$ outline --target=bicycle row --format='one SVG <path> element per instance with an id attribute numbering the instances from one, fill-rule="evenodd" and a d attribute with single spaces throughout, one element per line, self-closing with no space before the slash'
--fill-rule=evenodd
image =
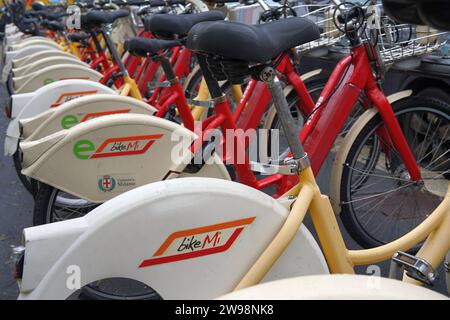
<path id="1" fill-rule="evenodd" d="M 228 21 L 223 9 L 206 11 L 207 6 L 199 1 L 148 1 L 82 2 L 59 11 L 35 2 L 31 11 L 18 2 L 8 4 L 4 16 L 14 24 L 5 25 L 4 77 L 10 97 L 6 112 L 11 118 L 5 141 L 5 153 L 13 158 L 18 176 L 34 197 L 33 227 L 24 230 L 24 247 L 16 248 L 15 257 L 22 298 L 67 298 L 79 289 L 66 286 L 67 270 L 75 265 L 83 273 L 80 284 L 82 297 L 122 299 L 173 298 L 212 298 L 265 281 L 320 274 L 354 274 L 354 266 L 371 264 L 392 258 L 398 276 L 407 282 L 432 284 L 436 277 L 435 269 L 449 257 L 449 141 L 450 105 L 432 97 L 415 96 L 410 90 L 384 96 L 381 85 L 387 62 L 399 45 L 394 44 L 389 50 L 380 50 L 380 44 L 401 27 L 389 21 L 380 25 L 380 5 L 361 6 L 346 2 L 307 7 L 309 13 L 300 17 L 287 3 L 273 9 L 261 0 L 262 18 L 257 26 Z M 297 67 L 305 50 L 344 41 L 350 53 L 337 64 L 327 82 L 318 81 L 319 70 L 300 75 Z M 330 174 L 330 198 L 322 194 L 314 179 L 329 156 L 334 158 Z M 429 53 L 441 46 L 435 33 L 426 40 L 412 42 L 411 57 Z M 340 219 L 348 232 L 365 250 L 347 250 L 336 219 Z M 309 209 L 318 241 L 302 223 Z M 311 16 L 320 13 L 323 20 L 312 22 Z"/>

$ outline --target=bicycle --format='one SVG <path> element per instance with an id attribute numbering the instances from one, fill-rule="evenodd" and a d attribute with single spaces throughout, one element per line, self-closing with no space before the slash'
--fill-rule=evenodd
<path id="1" fill-rule="evenodd" d="M 399 127 L 389 103 L 379 90 L 375 79 L 371 77 L 371 66 L 366 54 L 367 46 L 359 45 L 353 49 L 354 53 L 343 60 L 332 74 L 319 99 L 319 103 L 300 133 L 300 137 L 311 157 L 313 172 L 317 173 L 333 144 L 359 96 L 361 90 L 366 90 L 368 100 L 378 107 L 383 123 L 373 108 L 368 110 L 364 118 L 355 124 L 359 129 L 367 125 L 367 120 L 371 119 L 370 126 L 375 129 L 382 126 L 373 139 L 373 131 L 367 131 L 346 145 L 347 153 L 339 153 L 333 172 L 332 193 L 336 212 L 342 211 L 342 219 L 354 238 L 365 247 L 372 247 L 399 237 L 406 230 L 394 230 L 389 234 L 373 235 L 382 224 L 375 223 L 372 228 L 362 227 L 362 220 L 359 216 L 368 211 L 356 206 L 362 202 L 355 199 L 359 191 L 391 181 L 394 185 L 387 193 L 372 189 L 372 200 L 385 196 L 389 199 L 399 192 L 405 191 L 405 199 L 430 186 L 420 183 L 404 183 L 401 188 L 394 184 L 404 182 L 407 171 L 414 180 L 419 182 L 417 164 L 403 137 L 404 128 Z M 58 188 L 46 186 L 42 189 L 39 205 L 35 207 L 39 223 L 53 221 L 48 220 L 57 209 L 51 201 L 59 189 L 95 203 L 102 202 L 116 195 L 114 192 L 100 194 L 93 189 L 96 185 L 93 181 L 89 186 L 72 183 L 73 177 L 62 172 L 55 177 L 46 168 L 59 153 L 46 150 L 46 163 L 41 160 L 32 165 L 29 161 L 24 172 L 33 177 L 42 180 Z M 265 109 L 265 104 L 246 104 L 245 98 L 232 116 L 226 101 L 215 107 L 216 114 L 203 121 L 203 135 L 210 129 L 222 128 L 220 130 L 243 128 L 256 128 Z M 241 182 L 261 190 L 269 186 L 278 185 L 279 189 L 275 196 L 279 196 L 296 182 L 296 177 L 288 177 L 277 172 L 277 166 L 264 165 L 261 170 L 272 171 L 271 175 L 257 181 L 252 169 L 256 169 L 246 158 L 244 163 L 238 164 L 236 151 L 232 163 Z M 411 116 L 427 112 L 422 117 L 442 117 L 438 124 L 444 128 L 448 120 L 448 106 L 433 100 L 414 97 L 399 102 L 394 112 Z M 405 229 L 409 230 L 421 221 L 423 217 L 408 216 L 408 221 L 400 217 L 392 222 L 395 216 L 382 219 L 382 223 L 391 222 L 392 226 L 397 227 L 405 221 L 410 224 Z M 198 173 L 200 166 L 185 166 L 186 169 L 162 169 L 158 176 L 179 175 L 181 171 Z M 425 215 L 442 199 L 443 191 L 427 192 L 432 202 L 429 208 L 418 210 Z M 439 184 L 446 181 L 445 170 L 437 171 L 433 167 L 436 177 L 424 177 Z M 445 162 L 440 166 L 446 167 L 447 159 L 445 150 L 433 149 L 434 158 Z M 397 156 L 390 158 L 381 158 L 379 152 L 383 150 L 400 150 Z M 204 136 L 193 145 L 193 153 L 202 151 Z M 380 205 L 368 210 L 378 209 L 372 216 L 382 217 L 384 208 Z M 61 150 L 62 146 L 69 148 L 71 142 L 65 141 L 55 146 L 53 150 Z M 235 144 L 244 150 L 249 145 L 235 137 Z M 422 166 L 427 167 L 431 159 L 419 158 Z M 360 174 L 375 168 L 383 173 Z M 126 157 L 122 157 L 124 162 L 121 171 L 126 172 Z M 340 112 L 336 115 L 335 110 L 330 105 L 339 106 Z M 238 112 L 246 105 L 245 117 Z M 423 155 L 431 156 L 426 148 L 415 152 L 427 151 Z M 74 159 L 73 168 L 82 164 Z M 264 99 L 265 95 L 257 94 L 258 99 Z M 214 87 L 215 94 L 219 95 L 219 88 Z M 363 167 L 353 168 L 362 161 Z M 369 159 L 361 160 L 366 154 L 370 155 Z M 37 176 L 36 169 L 45 172 Z M 354 183 L 345 183 L 349 179 L 355 179 Z M 380 159 L 386 163 L 376 166 Z M 232 124 L 235 119 L 239 120 L 236 126 Z M 208 65 L 214 65 L 215 61 L 208 61 Z M 91 167 L 85 160 L 83 166 Z M 86 204 L 80 214 L 85 214 Z M 116 166 L 119 158 L 115 157 L 114 162 Z M 351 164 L 343 167 L 342 162 Z M 209 72 L 203 65 L 203 72 Z M 389 135 L 396 138 L 389 141 Z M 26 152 L 27 146 L 23 143 L 23 148 Z M 432 104 L 432 108 L 422 106 Z M 367 79 L 360 76 L 366 73 Z M 372 143 L 365 147 L 366 141 Z M 365 153 L 360 153 L 364 146 Z M 109 159 L 102 159 L 106 164 Z M 89 181 L 88 176 L 82 181 Z M 105 168 L 104 175 L 109 173 Z M 200 65 L 206 64 L 200 60 Z M 96 136 L 102 136 L 99 131 Z M 353 83 L 349 86 L 346 81 Z M 265 86 L 259 83 L 260 88 Z M 91 137 L 87 140 L 98 138 Z"/>
<path id="2" fill-rule="evenodd" d="M 263 78 L 268 86 L 287 138 L 293 156 L 286 169 L 299 178 L 300 183 L 277 200 L 244 185 L 218 179 L 188 178 L 156 182 L 127 192 L 103 204 L 87 215 L 73 220 L 30 228 L 23 231 L 27 247 L 17 250 L 17 275 L 22 281 L 20 299 L 65 299 L 78 290 L 66 287 L 68 268 L 74 265 L 84 272 L 80 281 L 81 287 L 93 282 L 112 277 L 121 277 L 143 283 L 154 291 L 154 297 L 170 299 L 190 298 L 195 299 L 212 298 L 257 284 L 262 280 L 277 279 L 289 276 L 328 273 L 354 274 L 353 266 L 374 263 L 394 257 L 397 272 L 406 282 L 431 284 L 435 279 L 435 269 L 444 259 L 450 248 L 448 233 L 450 226 L 450 187 L 441 203 L 429 217 L 412 231 L 396 240 L 376 248 L 360 250 L 348 250 L 345 246 L 332 206 L 327 196 L 323 195 L 316 183 L 310 162 L 291 120 L 291 116 L 273 65 L 274 56 L 279 54 L 293 42 L 302 42 L 298 34 L 287 34 L 288 29 L 305 27 L 305 20 L 294 18 L 277 22 L 278 31 L 285 36 L 268 45 L 266 50 L 246 56 L 227 47 L 211 47 L 211 42 L 205 40 L 212 36 L 233 37 L 236 45 L 245 40 L 236 37 L 249 27 L 235 25 L 231 28 L 221 22 L 206 22 L 196 25 L 189 33 L 187 46 L 198 54 L 210 54 L 226 58 L 231 53 L 242 60 L 254 62 L 259 57 L 260 64 L 247 70 Z M 309 210 L 321 247 L 316 243 L 301 222 Z M 413 247 L 427 238 L 415 258 L 403 252 Z M 36 258 L 49 251 L 52 260 L 44 265 Z M 257 32 L 253 42 L 262 43 L 265 33 Z M 204 72 L 208 84 L 213 88 L 218 85 Z M 356 9 L 354 18 L 362 18 L 363 11 Z M 263 62 L 267 56 L 272 56 L 269 62 Z M 343 14 L 344 22 L 349 18 L 348 14 Z M 219 92 L 209 90 L 217 97 Z M 211 214 L 211 202 L 215 205 Z M 115 236 L 122 230 L 121 237 Z"/>

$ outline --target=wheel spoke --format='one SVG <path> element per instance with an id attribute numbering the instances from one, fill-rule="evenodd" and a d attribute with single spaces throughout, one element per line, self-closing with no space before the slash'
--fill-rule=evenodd
<path id="1" fill-rule="evenodd" d="M 412 98 L 405 102 L 396 114 L 399 123 L 415 159 L 419 159 L 417 163 L 421 172 L 422 180 L 417 182 L 410 179 L 405 165 L 380 117 L 374 118 L 361 130 L 355 141 L 358 145 L 352 146 L 344 164 L 342 183 L 346 183 L 347 187 L 341 191 L 341 216 L 345 225 L 357 241 L 364 238 L 363 246 L 386 243 L 400 237 L 423 221 L 437 206 L 443 198 L 449 181 L 450 163 L 449 132 L 450 108 L 443 107 L 438 103 L 426 98 Z M 425 107 L 420 106 L 416 99 L 423 100 Z"/>

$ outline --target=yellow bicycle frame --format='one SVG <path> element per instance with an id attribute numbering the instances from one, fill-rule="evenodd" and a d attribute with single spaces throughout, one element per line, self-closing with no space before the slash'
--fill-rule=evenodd
<path id="1" fill-rule="evenodd" d="M 254 285 L 260 282 L 288 246 L 291 241 L 296 235 L 308 210 L 309 211 L 325 257 L 331 273 L 337 273 L 354 274 L 354 266 L 372 264 L 389 259 L 398 251 L 406 251 L 426 239 L 416 256 L 427 260 L 435 269 L 441 264 L 450 248 L 450 238 L 448 234 L 450 227 L 450 185 L 445 198 L 429 217 L 414 229 L 402 237 L 390 243 L 375 248 L 362 250 L 347 250 L 330 202 L 329 198 L 321 193 L 310 166 L 299 173 L 299 183 L 282 197 L 298 197 L 292 207 L 289 215 L 281 229 L 269 245 L 243 278 L 235 289 L 237 290 Z M 403 281 L 419 284 L 421 283 L 404 275 Z"/>
<path id="2" fill-rule="evenodd" d="M 127 75 L 123 77 L 124 83 L 124 85 L 119 89 L 120 93 L 120 95 L 125 96 L 130 96 L 139 100 L 143 99 L 138 87 L 135 81 L 129 76 Z"/>

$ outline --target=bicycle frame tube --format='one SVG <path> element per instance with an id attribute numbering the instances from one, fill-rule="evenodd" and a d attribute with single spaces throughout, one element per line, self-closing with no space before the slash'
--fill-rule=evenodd
<path id="1" fill-rule="evenodd" d="M 179 47 L 173 47 L 172 50 L 172 55 L 170 59 L 170 63 L 173 67 L 174 73 L 176 77 L 181 78 L 185 76 L 188 72 L 189 68 L 189 64 L 191 56 L 191 52 L 185 48 Z M 171 94 L 171 90 L 167 90 L 167 88 L 157 87 L 154 91 L 149 101 L 152 104 L 160 103 L 160 101 L 165 101 Z M 162 84 L 166 79 L 164 73 L 159 80 Z"/>
<path id="2" fill-rule="evenodd" d="M 270 93 L 265 83 L 255 80 L 251 80 L 247 86 L 232 116 L 232 119 L 228 119 L 229 114 L 221 112 L 220 116 L 207 125 L 208 129 L 213 129 L 214 125 L 217 129 L 220 125 L 224 134 L 228 128 L 234 131 L 243 130 L 256 129 L 266 109 L 265 107 L 270 103 L 271 99 Z M 281 184 L 283 176 L 278 174 L 268 176 L 258 181 L 251 169 L 247 156 L 245 154 L 244 159 L 237 159 L 238 153 L 247 150 L 250 141 L 247 139 L 242 140 L 235 137 L 233 149 L 234 149 L 234 156 L 225 155 L 224 160 L 232 163 L 241 182 L 252 187 L 259 189 L 263 189 L 272 185 L 277 184 L 285 190 L 291 184 Z M 302 112 L 307 112 L 314 107 L 312 100 L 303 82 L 296 72 L 289 59 L 285 57 L 277 68 L 277 71 L 283 73 L 293 85 L 301 99 Z M 197 107 L 193 112 L 195 120 L 197 114 L 201 115 L 204 108 Z M 227 124 L 235 123 L 235 125 L 227 128 Z M 216 108 L 216 116 L 219 109 L 224 110 L 225 108 Z M 231 151 L 227 149 L 226 145 L 223 145 L 224 150 Z M 202 81 L 203 87 L 207 85 Z M 229 109 L 228 103 L 227 108 Z"/>
<path id="3" fill-rule="evenodd" d="M 110 62 L 107 56 L 98 39 L 102 34 L 99 34 L 98 37 L 94 31 L 91 31 L 91 40 L 94 44 L 93 46 L 90 42 L 90 45 L 88 49 L 91 60 L 90 66 L 93 70 L 101 65 L 101 71 L 103 75 L 99 82 L 102 84 L 107 84 L 107 83 L 115 73 L 120 72 L 119 63 L 114 59 Z M 114 85 L 119 88 L 123 86 L 125 82 L 121 77 L 114 79 Z M 135 92 L 134 87 L 131 91 Z M 122 90 L 122 94 L 126 91 Z M 127 86 L 124 87 L 126 90 Z"/>
<path id="4" fill-rule="evenodd" d="M 104 71 L 103 76 L 100 80 L 99 82 L 102 84 L 106 85 L 106 84 L 113 75 L 114 73 L 119 71 L 119 69 L 117 65 L 115 63 L 113 66 Z M 121 86 L 119 85 L 118 85 L 119 87 Z"/>
<path id="5" fill-rule="evenodd" d="M 431 264 L 436 270 L 440 264 L 441 264 L 444 258 L 450 251 L 450 239 L 448 235 L 448 231 L 450 228 L 450 187 L 448 193 L 447 191 L 446 204 L 439 206 L 439 211 L 435 211 L 435 215 L 446 215 L 442 218 L 442 222 L 440 224 L 436 224 L 436 226 L 427 238 L 424 244 L 416 255 L 416 256 L 425 260 Z M 417 284 L 422 284 L 411 278 L 404 276 L 404 281 Z"/>
<path id="6" fill-rule="evenodd" d="M 234 113 L 234 119 L 240 128 L 247 129 L 251 128 L 255 129 L 259 123 L 261 117 L 265 110 L 260 110 L 267 106 L 271 99 L 268 89 L 264 83 L 260 84 L 255 80 L 251 80 L 247 86 L 241 99 Z M 296 105 L 300 112 L 304 115 L 311 113 L 314 108 L 314 103 L 305 85 L 296 71 L 288 56 L 284 56 L 281 61 L 276 70 L 287 78 L 288 83 L 292 85 L 300 99 L 300 103 Z M 253 94 L 255 90 L 257 94 Z"/>
<path id="7" fill-rule="evenodd" d="M 312 221 L 317 232 L 320 243 L 331 273 L 339 273 L 354 274 L 354 265 L 367 265 L 389 259 L 398 251 L 410 249 L 426 238 L 428 238 L 418 253 L 417 256 L 426 260 L 436 269 L 450 250 L 450 239 L 447 234 L 450 227 L 450 185 L 447 191 L 446 197 L 430 216 L 417 227 L 402 237 L 390 243 L 376 248 L 361 250 L 347 250 L 328 196 L 322 195 L 314 177 L 311 166 L 300 172 L 298 176 L 300 182 L 282 197 L 297 196 L 290 213 L 279 232 L 235 288 L 237 290 L 259 283 L 282 254 L 295 236 L 308 210 L 311 214 Z M 404 276 L 404 281 L 422 284 L 412 279 Z"/>
<path id="8" fill-rule="evenodd" d="M 236 124 L 238 120 L 241 116 L 242 112 L 247 106 L 248 101 L 251 95 L 255 88 L 257 81 L 253 80 L 251 80 L 247 85 L 244 92 L 238 102 L 238 104 L 233 114 L 233 118 Z"/>
<path id="9" fill-rule="evenodd" d="M 249 88 L 244 91 L 244 95 L 235 111 L 240 113 L 235 115 L 236 119 L 236 128 L 245 130 L 252 129 L 256 129 L 265 111 L 265 108 L 269 103 L 271 99 L 270 94 L 266 85 L 264 82 L 257 81 L 252 79 L 249 84 Z"/>
<path id="10" fill-rule="evenodd" d="M 141 88 L 140 84 L 140 80 L 145 74 L 145 72 L 149 63 L 148 59 L 144 59 L 140 57 L 135 56 L 131 56 L 131 54 L 125 59 L 127 62 L 126 67 L 129 75 L 132 76 L 137 84 L 142 95 L 145 96 L 146 91 L 144 85 L 144 88 Z"/>
<path id="11" fill-rule="evenodd" d="M 413 181 L 421 181 L 421 173 L 418 167 L 415 159 L 401 130 L 401 128 L 396 118 L 391 106 L 386 97 L 377 86 L 373 77 L 370 77 L 366 84 L 365 91 L 367 94 L 369 99 L 378 109 L 382 119 L 391 139 L 392 144 L 399 153 Z"/>
<path id="12" fill-rule="evenodd" d="M 149 59 L 143 59 L 140 57 L 133 57 L 133 58 L 130 62 L 127 68 L 129 75 L 133 76 L 138 85 L 139 89 L 143 95 L 144 93 L 145 95 L 145 87 L 144 90 L 139 86 L 139 80 L 143 75 L 149 63 Z"/>
<path id="13" fill-rule="evenodd" d="M 420 250 L 417 256 L 425 259 L 436 269 L 442 261 L 450 248 L 450 239 L 448 236 L 448 231 L 450 227 L 450 185 L 446 197 L 430 216 L 414 229 L 402 237 L 394 241 L 378 247 L 370 249 L 358 250 L 348 250 L 345 246 L 335 215 L 332 210 L 328 197 L 321 195 L 319 190 L 315 195 L 310 207 L 311 216 L 331 272 L 336 273 L 353 273 L 353 267 L 356 265 L 365 265 L 377 263 L 389 259 L 398 251 L 407 251 L 422 241 L 427 238 L 425 243 Z M 315 184 L 314 177 L 302 175 L 302 178 Z M 325 199 L 326 197 L 326 203 L 319 204 L 319 201 Z"/>
<path id="14" fill-rule="evenodd" d="M 140 91 L 136 84 L 136 83 L 132 78 L 127 75 L 123 77 L 123 81 L 130 86 L 130 96 L 136 99 L 141 100 L 142 100 L 142 96 Z"/>
<path id="15" fill-rule="evenodd" d="M 141 91 L 142 92 L 146 92 L 148 83 L 152 81 L 153 78 L 154 80 L 155 75 L 158 70 L 160 66 L 160 63 L 155 61 L 150 61 L 143 75 L 139 80 L 138 78 L 138 85 Z M 152 101 L 153 95 L 149 100 L 148 98 L 148 103 L 153 104 L 156 102 Z"/>
<path id="16" fill-rule="evenodd" d="M 421 180 L 420 171 L 403 134 L 397 120 L 387 99 L 378 87 L 373 76 L 372 71 L 364 46 L 361 45 L 353 50 L 352 55 L 343 59 L 338 65 L 332 74 L 319 99 L 318 103 L 325 101 L 318 111 L 313 115 L 305 125 L 300 134 L 300 138 L 310 156 L 313 172 L 317 173 L 350 114 L 362 91 L 365 91 L 370 101 L 379 110 L 389 135 L 406 166 L 413 181 Z M 332 97 L 333 88 L 336 88 Z"/>
<path id="17" fill-rule="evenodd" d="M 102 47 L 95 33 L 96 32 L 91 32 L 91 37 L 94 43 L 98 57 L 99 60 L 100 61 L 96 63 L 101 63 L 102 67 L 104 71 L 108 70 L 110 67 L 109 61 L 104 49 Z M 103 37 L 101 38 L 105 41 L 103 33 L 101 33 L 98 35 Z M 110 51 L 114 48 L 110 48 L 107 46 Z"/>
<path id="18" fill-rule="evenodd" d="M 183 77 L 188 76 L 188 75 L 190 71 L 189 65 L 191 60 L 191 51 L 189 50 L 185 47 L 174 47 L 178 51 L 173 53 L 173 55 L 171 59 L 171 63 L 174 67 L 175 75 L 180 78 Z"/>
<path id="19" fill-rule="evenodd" d="M 395 146 L 401 155 L 413 179 L 421 176 L 416 164 L 393 113 L 389 103 L 377 86 L 372 74 L 372 70 L 363 45 L 353 49 L 352 54 L 339 62 L 322 92 L 315 106 L 317 111 L 312 114 L 300 133 L 300 140 L 305 144 L 305 149 L 310 156 L 312 170 L 316 175 L 348 118 L 362 91 L 366 91 L 369 99 L 380 111 L 384 116 L 389 135 L 395 142 Z M 229 129 L 241 129 L 245 130 L 256 129 L 265 110 L 262 106 L 266 106 L 271 98 L 265 83 L 252 80 L 237 107 L 232 119 L 236 126 L 224 128 L 227 121 L 221 122 L 222 130 Z M 251 170 L 246 158 L 246 163 L 239 165 L 233 162 L 241 182 L 253 187 L 260 189 L 264 188 L 272 184 L 281 182 L 280 186 L 288 187 L 296 182 L 288 181 L 280 175 L 275 175 L 256 181 L 255 177 Z M 312 110 L 312 101 L 300 77 L 296 78 L 290 61 L 282 60 L 277 70 L 288 75 L 289 81 L 293 83 L 301 100 L 300 105 L 304 105 L 301 111 Z M 243 145 L 245 151 L 249 147 L 246 139 Z M 228 114 L 222 114 L 226 119 Z M 335 108 L 339 108 L 337 113 Z"/>
<path id="20" fill-rule="evenodd" d="M 81 59 L 82 56 L 78 47 L 76 43 L 74 43 L 70 42 L 68 45 L 69 49 L 70 47 L 70 52 L 75 56 Z"/>
<path id="21" fill-rule="evenodd" d="M 159 117 L 163 117 L 168 110 L 171 105 L 176 104 L 177 110 L 179 113 L 183 123 L 186 128 L 194 132 L 194 120 L 190 108 L 187 103 L 184 95 L 184 91 L 174 70 L 172 66 L 172 62 L 163 55 L 159 55 L 152 58 L 152 60 L 159 62 L 164 72 L 164 79 L 168 78 L 167 79 L 170 85 L 167 89 L 162 92 L 163 97 L 160 99 L 164 101 L 158 101 L 158 111 L 155 115 Z"/>
<path id="22" fill-rule="evenodd" d="M 232 113 L 231 112 L 227 101 L 215 105 L 215 114 L 223 119 L 220 123 L 220 125 L 223 135 L 226 136 L 229 134 L 231 129 L 233 133 L 233 139 L 222 139 L 224 153 L 223 157 L 226 163 L 231 163 L 235 169 L 240 181 L 245 184 L 258 189 L 258 182 L 254 174 L 251 169 L 247 155 L 245 151 L 246 139 L 242 140 L 235 132 L 239 129 L 234 122 Z M 233 146 L 229 146 L 224 142 L 227 141 L 233 141 Z M 240 159 L 241 155 L 245 159 Z"/>
<path id="23" fill-rule="evenodd" d="M 295 90 L 301 102 L 296 105 L 300 112 L 304 115 L 309 115 L 313 111 L 315 103 L 312 99 L 304 83 L 299 76 L 287 55 L 285 55 L 280 63 L 277 68 L 277 71 L 285 75 L 289 82 Z"/>
<path id="24" fill-rule="evenodd" d="M 97 60 L 96 48 L 95 47 L 93 44 L 93 40 L 92 38 L 86 43 L 88 43 L 88 47 L 83 49 L 83 56 L 85 61 L 89 59 L 90 59 L 91 63 L 90 66 L 91 68 L 95 68 L 95 65 L 92 65 L 93 62 Z"/>
<path id="25" fill-rule="evenodd" d="M 300 136 L 300 140 L 305 144 L 306 139 L 311 133 L 315 127 L 319 119 L 323 109 L 322 103 L 328 100 L 331 94 L 336 87 L 339 81 L 344 75 L 345 70 L 347 69 L 350 63 L 352 58 L 351 56 L 347 56 L 338 63 L 330 76 L 318 99 L 314 108 L 318 108 L 314 114 L 309 115 L 310 119 L 305 124 L 301 131 Z M 313 168 L 314 171 L 314 165 Z"/>
<path id="26" fill-rule="evenodd" d="M 207 101 L 209 98 L 209 93 L 208 88 L 204 79 L 205 78 L 202 78 L 197 96 L 196 95 L 195 100 L 202 101 Z M 192 115 L 194 120 L 196 121 L 200 119 L 205 109 L 206 108 L 198 106 L 192 105 L 194 106 L 190 106 Z"/>

